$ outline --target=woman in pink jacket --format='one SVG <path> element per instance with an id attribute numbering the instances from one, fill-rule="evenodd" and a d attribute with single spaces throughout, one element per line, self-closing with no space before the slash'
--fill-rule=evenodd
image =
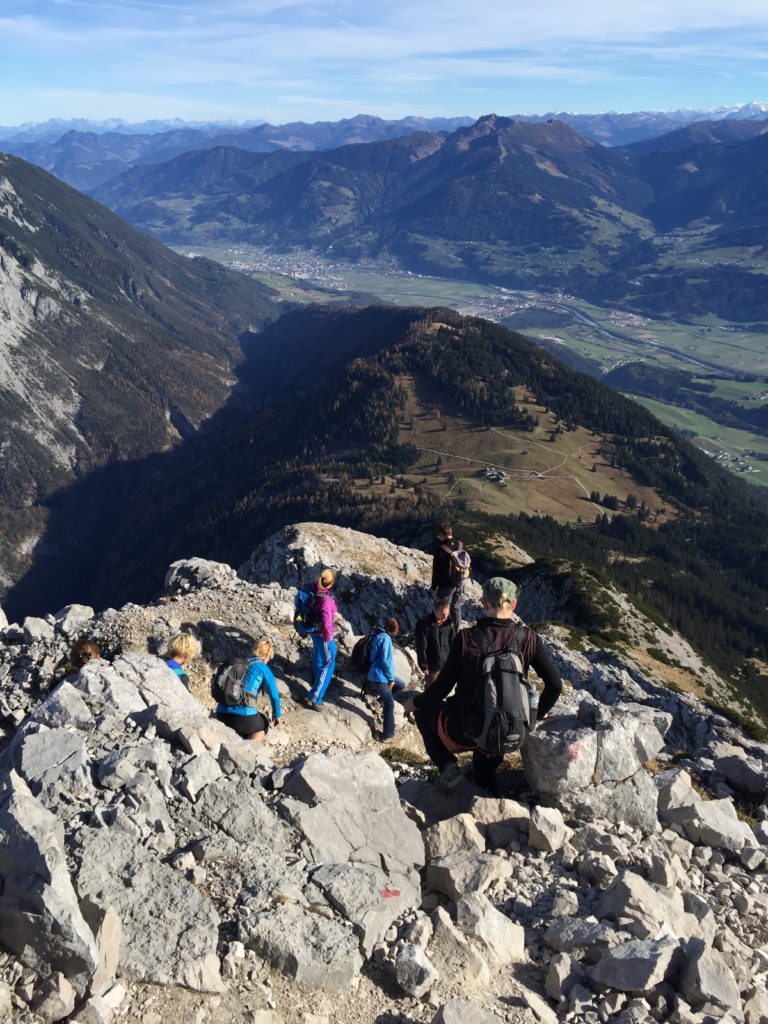
<path id="1" fill-rule="evenodd" d="M 335 573 L 329 569 L 324 569 L 313 586 L 315 593 L 315 628 L 311 634 L 313 645 L 313 664 L 314 680 L 313 685 L 303 703 L 312 710 L 321 711 L 324 695 L 333 677 L 336 657 L 336 646 L 333 636 L 336 631 L 335 620 L 337 607 L 331 591 L 335 581 Z"/>

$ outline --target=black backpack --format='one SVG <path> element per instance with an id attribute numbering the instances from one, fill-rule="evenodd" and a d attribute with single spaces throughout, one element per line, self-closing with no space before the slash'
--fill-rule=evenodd
<path id="1" fill-rule="evenodd" d="M 492 642 L 484 632 L 478 629 L 474 631 L 480 650 L 481 681 L 471 721 L 467 722 L 467 733 L 482 751 L 496 756 L 518 751 L 525 741 L 531 726 L 530 704 L 521 651 L 526 627 L 521 624 L 516 629 L 506 646 L 499 650 L 495 649 Z"/>
<path id="2" fill-rule="evenodd" d="M 248 705 L 250 697 L 255 695 L 246 694 L 242 686 L 243 679 L 251 663 L 248 659 L 232 659 L 219 667 L 213 675 L 211 683 L 211 694 L 218 704 L 224 706 L 233 706 Z"/>
<path id="3" fill-rule="evenodd" d="M 355 644 L 352 650 L 350 658 L 350 662 L 353 669 L 367 676 L 371 666 L 371 646 L 374 634 L 369 634 L 360 638 Z"/>

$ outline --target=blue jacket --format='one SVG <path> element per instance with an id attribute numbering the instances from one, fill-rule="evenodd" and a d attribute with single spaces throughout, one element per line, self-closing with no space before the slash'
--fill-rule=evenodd
<path id="1" fill-rule="evenodd" d="M 245 692 L 250 695 L 249 706 L 241 705 L 233 706 L 217 704 L 216 713 L 247 715 L 257 714 L 256 699 L 263 686 L 266 688 L 271 703 L 273 716 L 276 721 L 281 717 L 281 711 L 280 700 L 274 676 L 267 664 L 254 658 L 249 658 L 250 665 L 243 678 L 242 687 Z"/>
<path id="2" fill-rule="evenodd" d="M 166 661 L 166 664 L 178 677 L 183 686 L 189 691 L 189 678 L 183 667 L 176 660 L 171 658 Z"/>
<path id="3" fill-rule="evenodd" d="M 367 675 L 367 681 L 390 684 L 396 679 L 393 651 L 393 644 L 392 639 L 387 632 L 379 627 L 378 631 L 374 633 L 370 649 L 371 666 Z"/>

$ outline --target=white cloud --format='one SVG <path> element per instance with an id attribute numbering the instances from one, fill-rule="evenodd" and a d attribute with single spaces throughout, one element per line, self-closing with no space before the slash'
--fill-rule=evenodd
<path id="1" fill-rule="evenodd" d="M 224 110 L 233 118 L 259 100 L 272 118 L 305 97 L 334 111 L 349 102 L 361 109 L 377 91 L 395 107 L 421 105 L 421 110 L 440 99 L 429 91 L 449 82 L 451 90 L 483 95 L 525 83 L 585 89 L 652 78 L 697 66 L 722 75 L 731 61 L 743 70 L 764 60 L 768 47 L 768 3 L 764 0 L 622 0 L 592 0 L 584 5 L 573 0 L 398 0 L 207 0 L 4 0 L 0 28 L 0 62 L 14 67 L 14 77 L 38 98 L 109 106 L 114 116 L 154 116 L 136 82 L 161 107 L 185 118 L 188 108 Z M 416 90 L 414 96 L 394 97 L 396 88 Z M 71 108 L 69 114 L 84 114 L 85 108 Z M 119 114 L 135 101 L 130 114 Z"/>

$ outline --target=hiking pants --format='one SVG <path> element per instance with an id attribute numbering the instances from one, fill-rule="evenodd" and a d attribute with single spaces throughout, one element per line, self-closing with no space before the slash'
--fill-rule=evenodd
<path id="1" fill-rule="evenodd" d="M 318 704 L 322 704 L 324 696 L 332 679 L 334 673 L 336 657 L 336 645 L 333 639 L 326 641 L 318 633 L 312 633 L 313 649 L 313 672 L 314 678 L 313 685 L 308 695 L 309 700 Z"/>
<path id="2" fill-rule="evenodd" d="M 440 599 L 450 603 L 450 617 L 453 623 L 456 633 L 459 631 L 462 619 L 462 606 L 464 602 L 464 590 L 463 586 L 453 587 L 448 586 L 444 587 L 438 587 L 435 592 L 436 596 Z"/>
<path id="3" fill-rule="evenodd" d="M 394 714 L 395 694 L 401 693 L 407 684 L 402 680 L 396 677 L 392 691 L 386 682 L 368 681 L 368 686 L 372 687 L 382 704 L 384 716 L 383 729 L 383 737 L 385 741 L 395 735 L 395 723 Z"/>
<path id="4" fill-rule="evenodd" d="M 415 722 L 423 740 L 426 751 L 431 760 L 441 772 L 451 764 L 456 762 L 455 754 L 447 747 L 440 734 L 437 722 L 443 714 L 443 728 L 455 745 L 473 753 L 473 764 L 475 780 L 478 786 L 494 791 L 495 787 L 495 772 L 504 760 L 502 756 L 491 755 L 477 749 L 471 739 L 462 734 L 459 724 L 447 714 L 448 704 L 442 700 L 438 705 L 422 709 L 416 709 L 414 715 Z"/>

